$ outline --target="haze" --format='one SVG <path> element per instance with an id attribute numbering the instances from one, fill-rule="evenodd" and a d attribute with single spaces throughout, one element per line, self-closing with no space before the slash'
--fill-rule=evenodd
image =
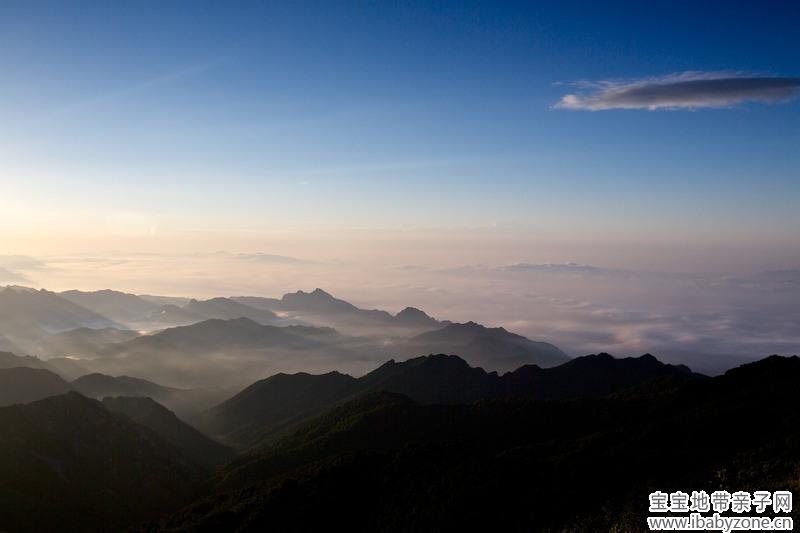
<path id="1" fill-rule="evenodd" d="M 647 351 L 704 370 L 774 353 L 796 353 L 800 344 L 800 107 L 798 92 L 796 9 L 778 19 L 756 6 L 734 10 L 671 4 L 654 18 L 648 3 L 612 12 L 602 5 L 462 6 L 317 5 L 311 10 L 292 5 L 193 6 L 169 5 L 66 6 L 5 2 L 0 10 L 0 253 L 0 283 L 60 290 L 111 288 L 130 292 L 197 297 L 244 295 L 274 296 L 319 286 L 362 307 L 398 310 L 410 305 L 449 320 L 475 320 L 556 344 L 572 356 L 601 351 L 633 356 Z"/>

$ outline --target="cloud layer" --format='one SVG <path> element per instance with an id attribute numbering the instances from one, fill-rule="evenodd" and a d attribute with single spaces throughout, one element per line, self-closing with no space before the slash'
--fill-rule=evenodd
<path id="1" fill-rule="evenodd" d="M 579 85 L 582 91 L 564 95 L 554 107 L 561 109 L 596 111 L 618 109 L 645 109 L 649 110 L 674 109 L 723 108 L 747 102 L 759 102 L 772 103 L 785 102 L 800 96 L 800 77 L 763 77 L 727 72 L 684 72 L 684 73 L 625 82 L 613 81 L 583 82 Z"/>
<path id="2" fill-rule="evenodd" d="M 500 326 L 533 339 L 554 343 L 572 356 L 605 351 L 621 356 L 634 356 L 649 352 L 668 362 L 688 364 L 694 370 L 712 374 L 768 354 L 800 354 L 800 270 L 774 271 L 745 276 L 649 272 L 576 263 L 518 263 L 501 266 L 467 266 L 442 269 L 432 265 L 383 266 L 370 263 L 309 261 L 296 263 L 245 260 L 235 253 L 169 254 L 120 254 L 53 256 L 29 263 L 46 265 L 35 270 L 14 270 L 35 279 L 35 284 L 52 290 L 113 288 L 127 292 L 206 298 L 215 296 L 248 295 L 280 297 L 283 293 L 320 287 L 363 308 L 398 311 L 409 305 L 420 308 L 438 318 L 464 322 L 472 320 L 491 326 Z M 314 366 L 314 371 L 342 370 L 340 363 L 331 359 L 326 367 Z M 0 269 L 0 286 L 5 283 Z M 253 255 L 269 258 L 269 253 Z"/>

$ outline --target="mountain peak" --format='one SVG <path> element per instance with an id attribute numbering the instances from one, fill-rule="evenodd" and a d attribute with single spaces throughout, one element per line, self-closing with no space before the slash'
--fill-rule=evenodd
<path id="1" fill-rule="evenodd" d="M 580 357 L 574 359 L 564 365 L 583 369 L 587 371 L 610 371 L 613 369 L 626 369 L 631 372 L 659 372 L 664 371 L 677 374 L 690 375 L 694 373 L 684 365 L 673 365 L 664 363 L 652 355 L 648 353 L 638 357 L 633 357 L 617 358 L 610 354 L 603 352 L 598 354 L 593 354 Z"/>
<path id="2" fill-rule="evenodd" d="M 729 379 L 737 379 L 742 376 L 750 377 L 757 376 L 760 378 L 767 376 L 779 376 L 784 375 L 789 376 L 793 375 L 800 370 L 800 359 L 797 355 L 789 356 L 771 355 L 762 359 L 748 363 L 738 367 L 726 371 L 724 375 Z"/>
<path id="3" fill-rule="evenodd" d="M 407 307 L 395 315 L 395 320 L 405 325 L 427 327 L 433 328 L 440 325 L 439 322 L 420 309 L 412 307 Z"/>
<path id="4" fill-rule="evenodd" d="M 313 296 L 320 298 L 333 299 L 333 296 L 329 293 L 320 288 L 315 288 L 310 294 Z"/>
<path id="5" fill-rule="evenodd" d="M 463 359 L 457 355 L 451 355 L 441 353 L 437 354 L 431 354 L 406 361 L 414 365 L 423 365 L 421 364 L 429 365 L 450 366 L 454 368 L 471 368 L 469 364 Z"/>
<path id="6" fill-rule="evenodd" d="M 281 303 L 285 309 L 298 311 L 321 312 L 345 312 L 350 313 L 358 310 L 356 307 L 346 301 L 336 298 L 329 293 L 319 288 L 315 288 L 312 292 L 308 293 L 301 290 L 293 293 L 285 294 L 281 299 Z"/>

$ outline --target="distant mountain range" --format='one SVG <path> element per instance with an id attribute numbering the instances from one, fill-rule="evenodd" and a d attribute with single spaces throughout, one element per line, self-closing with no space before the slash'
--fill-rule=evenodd
<path id="1" fill-rule="evenodd" d="M 128 323 L 136 321 L 162 307 L 157 303 L 146 300 L 136 295 L 107 289 L 97 291 L 87 292 L 75 290 L 64 291 L 58 295 L 76 304 L 120 323 Z"/>
<path id="2" fill-rule="evenodd" d="M 569 358 L 552 344 L 530 340 L 500 328 L 488 328 L 475 323 L 458 324 L 436 320 L 421 310 L 409 306 L 396 314 L 359 308 L 320 289 L 309 292 L 299 291 L 275 298 L 241 296 L 203 300 L 131 294 L 112 290 L 88 292 L 73 290 L 60 293 L 16 287 L 0 288 L 0 350 L 54 360 L 51 366 L 69 380 L 91 372 L 113 375 L 131 375 L 184 388 L 241 386 L 245 376 L 266 376 L 282 371 L 289 372 L 339 369 L 356 375 L 367 371 L 377 363 L 391 357 L 407 358 L 427 353 L 459 354 L 471 364 L 505 372 L 527 363 L 547 368 L 564 362 Z"/>
<path id="3" fill-rule="evenodd" d="M 0 350 L 24 353 L 40 354 L 49 353 L 50 335 L 84 327 L 96 329 L 122 326 L 110 319 L 74 303 L 54 293 L 43 290 L 36 290 L 19 287 L 0 288 Z"/>
<path id="4" fill-rule="evenodd" d="M 278 321 L 278 316 L 272 311 L 265 309 L 257 309 L 228 298 L 213 298 L 205 301 L 192 300 L 183 308 L 187 311 L 209 319 L 229 319 L 246 318 L 262 324 L 270 324 Z"/>
<path id="5" fill-rule="evenodd" d="M 14 368 L 18 367 L 37 368 L 47 369 L 59 375 L 68 381 L 89 373 L 89 371 L 82 367 L 73 360 L 65 358 L 52 358 L 45 361 L 36 357 L 30 356 L 19 356 L 9 352 L 0 352 L 0 368 Z"/>
<path id="6" fill-rule="evenodd" d="M 450 324 L 438 329 L 420 334 L 410 338 L 397 340 L 386 344 L 386 351 L 393 356 L 404 357 L 411 357 L 424 353 L 441 353 L 456 354 L 468 360 L 471 364 L 499 371 L 510 371 L 522 365 L 533 363 L 541 367 L 549 367 L 564 363 L 570 359 L 567 355 L 554 345 L 548 343 L 532 341 L 522 336 L 511 333 L 502 328 L 489 328 L 473 322 L 462 324 Z"/>
<path id="7" fill-rule="evenodd" d="M 211 319 L 187 326 L 170 328 L 152 335 L 139 337 L 130 341 L 118 344 L 111 349 L 115 353 L 133 353 L 153 350 L 172 353 L 190 352 L 195 353 L 214 353 L 224 350 L 256 350 L 276 347 L 298 349 L 310 349 L 320 345 L 319 337 L 336 335 L 331 329 L 321 330 L 315 328 L 299 326 L 289 326 L 283 327 L 262 325 L 248 318 L 235 319 Z"/>
<path id="8" fill-rule="evenodd" d="M 30 356 L 19 356 L 9 352 L 0 352 L 0 368 L 14 368 L 18 367 L 37 368 L 49 368 L 49 366 L 42 360 L 36 357 Z"/>
<path id="9" fill-rule="evenodd" d="M 80 377 L 69 384 L 72 389 L 88 397 L 102 400 L 109 397 L 126 397 L 149 398 L 163 405 L 185 419 L 191 419 L 200 412 L 222 400 L 230 394 L 224 389 L 182 389 L 164 386 L 147 380 L 125 376 L 112 376 L 96 373 L 92 373 Z"/>
<path id="10" fill-rule="evenodd" d="M 263 325 L 245 317 L 228 320 L 212 319 L 190 325 L 170 328 L 151 335 L 139 336 L 130 340 L 103 346 L 98 352 L 100 356 L 86 363 L 92 369 L 100 373 L 136 375 L 191 387 L 201 386 L 210 383 L 226 383 L 254 372 L 265 375 L 284 370 L 339 368 L 358 373 L 389 357 L 410 357 L 430 349 L 447 353 L 463 355 L 468 361 L 491 369 L 508 370 L 524 364 L 536 364 L 546 368 L 570 359 L 551 344 L 531 341 L 500 328 L 486 328 L 477 324 L 450 324 L 423 336 L 380 342 L 368 337 L 346 336 L 328 327 Z M 226 360 L 225 368 L 217 364 L 221 356 Z"/>
<path id="11" fill-rule="evenodd" d="M 115 377 L 97 373 L 85 374 L 72 381 L 62 378 L 62 373 L 52 360 L 45 362 L 33 357 L 22 357 L 0 352 L 0 406 L 27 403 L 74 390 L 90 398 L 102 399 L 108 397 L 130 397 L 151 398 L 168 407 L 188 419 L 228 396 L 227 390 L 180 389 L 163 386 L 146 380 L 125 376 Z"/>
<path id="12" fill-rule="evenodd" d="M 135 331 L 108 327 L 96 329 L 82 327 L 51 335 L 45 342 L 48 354 L 91 355 L 101 351 L 107 346 L 131 340 L 141 335 Z"/>
<path id="13" fill-rule="evenodd" d="M 439 328 L 449 323 L 436 320 L 420 310 L 409 307 L 395 315 L 381 310 L 369 310 L 361 309 L 348 302 L 334 297 L 322 289 L 318 288 L 310 292 L 299 291 L 284 295 L 281 299 L 250 297 L 234 297 L 233 299 L 253 307 L 282 313 L 290 317 L 315 324 L 330 326 L 349 334 L 359 335 L 366 334 L 386 334 L 387 330 L 393 334 L 418 332 Z"/>
<path id="14" fill-rule="evenodd" d="M 73 290 L 59 293 L 61 297 L 92 312 L 133 328 L 139 326 L 152 326 L 159 323 L 166 326 L 187 325 L 209 319 L 226 319 L 247 318 L 262 324 L 285 324 L 287 320 L 283 320 L 275 313 L 280 313 L 299 324 L 306 323 L 356 329 L 359 335 L 366 330 L 377 332 L 388 329 L 393 330 L 421 331 L 438 328 L 448 323 L 437 321 L 418 309 L 409 307 L 395 315 L 379 310 L 367 310 L 361 309 L 320 289 L 309 292 L 299 291 L 284 295 L 281 299 L 245 296 L 228 298 L 220 297 L 204 300 L 187 299 L 152 296 L 141 296 L 110 290 L 87 292 Z"/>

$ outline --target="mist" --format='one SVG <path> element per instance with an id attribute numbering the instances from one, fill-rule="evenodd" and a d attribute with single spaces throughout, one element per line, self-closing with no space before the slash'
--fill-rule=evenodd
<path id="1" fill-rule="evenodd" d="M 532 339 L 553 343 L 572 357 L 603 351 L 627 357 L 649 352 L 666 361 L 686 364 L 697 371 L 713 373 L 771 354 L 790 354 L 800 352 L 800 271 L 791 270 L 756 272 L 746 275 L 644 271 L 571 263 L 524 263 L 446 267 L 417 264 L 393 265 L 315 260 L 265 253 L 221 253 L 68 255 L 44 257 L 7 257 L 0 266 L 14 276 L 3 282 L 57 290 L 95 290 L 110 288 L 131 293 L 199 298 L 238 296 L 279 297 L 288 292 L 321 288 L 364 309 L 380 309 L 395 313 L 408 306 L 419 308 L 438 319 L 459 322 L 475 321 L 488 326 L 502 327 Z M 357 373 L 365 371 L 384 354 L 351 349 L 347 358 L 306 356 L 301 364 L 296 357 L 284 357 L 284 363 L 263 368 L 261 373 L 305 370 L 322 371 L 338 369 L 349 359 L 346 370 Z M 369 324 L 329 324 L 352 336 L 381 337 L 382 331 L 369 331 Z"/>

